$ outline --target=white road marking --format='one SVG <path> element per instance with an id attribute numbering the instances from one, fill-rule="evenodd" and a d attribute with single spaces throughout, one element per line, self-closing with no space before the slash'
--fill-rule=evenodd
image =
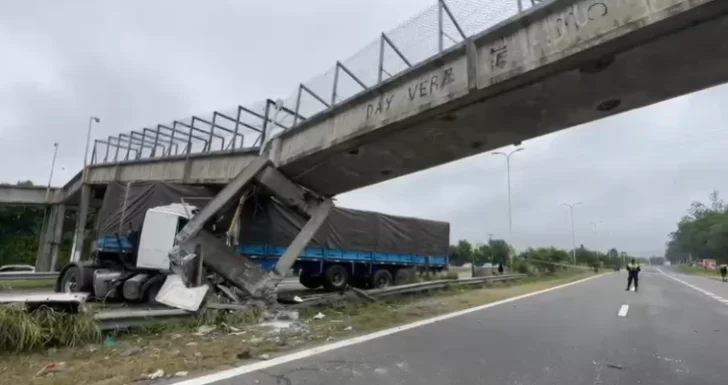
<path id="1" fill-rule="evenodd" d="M 629 305 L 625 304 L 621 306 L 618 312 L 618 316 L 621 317 L 626 317 L 629 309 Z"/>
<path id="2" fill-rule="evenodd" d="M 728 305 L 728 299 L 724 299 L 723 297 L 716 295 L 710 292 L 691 284 L 676 277 L 672 275 L 667 274 L 660 269 L 656 269 L 665 276 L 685 285 L 695 290 L 724 304 Z"/>
<path id="3" fill-rule="evenodd" d="M 204 385 L 228 379 L 245 374 L 265 369 L 312 356 L 357 344 L 411 329 L 419 327 L 482 310 L 500 305 L 535 296 L 574 285 L 603 276 L 604 275 L 596 275 L 576 281 L 538 291 L 533 292 L 495 302 L 434 317 L 360 336 L 345 340 L 339 341 L 305 350 L 242 366 L 174 383 L 173 385 Z"/>

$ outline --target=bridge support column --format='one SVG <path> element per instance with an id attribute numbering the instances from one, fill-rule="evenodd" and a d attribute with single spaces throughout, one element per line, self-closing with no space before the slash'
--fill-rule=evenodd
<path id="1" fill-rule="evenodd" d="M 81 260 L 81 255 L 85 239 L 86 226 L 91 196 L 91 185 L 84 184 L 81 188 L 81 196 L 77 214 L 77 219 L 71 256 L 71 262 L 77 262 Z"/>
<path id="2" fill-rule="evenodd" d="M 50 266 L 49 271 L 56 271 L 60 249 L 60 246 L 62 242 L 63 230 L 65 218 L 65 204 L 60 204 L 55 206 L 54 206 L 56 213 L 54 220 L 54 225 L 52 228 L 53 235 L 52 240 L 49 245 L 50 253 Z"/>
<path id="3" fill-rule="evenodd" d="M 40 234 L 39 247 L 35 267 L 38 272 L 54 271 L 59 251 L 59 246 L 62 238 L 63 224 L 65 217 L 65 205 L 59 204 L 46 207 L 46 213 Z"/>
<path id="4" fill-rule="evenodd" d="M 205 265 L 245 292 L 253 296 L 267 297 L 270 292 L 283 277 L 324 222 L 333 206 L 331 199 L 323 197 L 296 184 L 272 165 L 266 154 L 258 157 L 246 167 L 194 216 L 176 236 L 177 245 L 169 254 L 174 270 L 182 275 L 193 258 L 196 245 L 201 245 L 204 252 L 204 261 Z M 224 239 L 217 240 L 202 227 L 226 206 L 234 202 L 251 187 L 251 184 L 255 184 L 274 196 L 281 202 L 307 215 L 309 219 L 278 262 L 274 271 L 269 273 L 260 268 L 257 264 L 233 251 L 224 244 Z"/>
<path id="5" fill-rule="evenodd" d="M 53 219 L 52 217 L 53 213 L 52 206 L 44 206 L 44 214 L 43 221 L 38 241 L 38 247 L 35 266 L 36 271 L 43 272 L 48 271 L 49 266 L 48 253 L 47 254 L 49 237 L 48 235 L 50 232 L 49 228 L 51 223 L 53 223 Z"/>

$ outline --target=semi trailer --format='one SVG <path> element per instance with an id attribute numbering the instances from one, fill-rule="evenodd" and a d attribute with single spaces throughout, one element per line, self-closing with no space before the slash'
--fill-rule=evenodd
<path id="1" fill-rule="evenodd" d="M 340 290 L 348 285 L 361 288 L 378 288 L 408 282 L 417 271 L 442 271 L 448 268 L 449 223 L 415 218 L 396 216 L 373 212 L 334 207 L 324 222 L 297 258 L 292 267 L 298 273 L 300 284 L 311 289 L 322 287 L 329 290 Z M 239 244 L 240 254 L 247 256 L 267 270 L 272 270 L 305 223 L 305 218 L 269 196 L 260 196 L 249 200 L 242 216 Z"/>
<path id="2" fill-rule="evenodd" d="M 61 269 L 56 286 L 57 291 L 91 293 L 95 298 L 155 303 L 157 295 L 167 277 L 174 273 L 168 252 L 178 246 L 180 232 L 218 192 L 209 188 L 159 182 L 138 182 L 125 184 L 113 183 L 107 187 L 98 217 L 97 235 L 91 255 L 83 261 L 70 263 Z M 342 289 L 349 285 L 362 288 L 381 287 L 408 281 L 416 271 L 442 271 L 448 267 L 449 223 L 394 216 L 372 212 L 339 208 L 333 208 L 290 267 L 298 274 L 301 285 L 309 288 Z M 263 190 L 256 190 L 238 200 L 237 205 L 220 210 L 192 240 L 203 245 L 202 264 L 206 272 L 215 274 L 244 291 L 253 291 L 242 278 L 250 277 L 250 281 L 260 280 L 263 275 L 274 272 L 277 264 L 297 235 L 306 225 L 308 218 Z"/>

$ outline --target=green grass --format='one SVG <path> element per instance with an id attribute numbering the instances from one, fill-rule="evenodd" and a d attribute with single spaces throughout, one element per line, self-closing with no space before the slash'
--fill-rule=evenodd
<path id="1" fill-rule="evenodd" d="M 59 312 L 47 307 L 42 307 L 30 312 L 26 310 L 24 306 L 1 306 L 0 311 L 0 353 L 32 351 L 43 348 L 58 347 L 75 347 L 84 344 L 101 342 L 101 333 L 97 323 L 91 314 L 72 314 Z"/>
<path id="2" fill-rule="evenodd" d="M 676 271 L 681 272 L 687 274 L 704 276 L 715 277 L 719 277 L 720 275 L 718 269 L 705 269 L 701 267 L 695 267 L 687 265 L 675 265 L 674 268 Z"/>
<path id="3" fill-rule="evenodd" d="M 54 279 L 45 279 L 41 280 L 18 280 L 0 281 L 0 291 L 5 290 L 31 289 L 42 288 L 46 288 L 51 289 L 54 287 L 56 280 Z"/>

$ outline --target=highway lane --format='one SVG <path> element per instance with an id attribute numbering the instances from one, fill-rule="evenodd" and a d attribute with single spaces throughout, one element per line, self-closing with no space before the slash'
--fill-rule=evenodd
<path id="1" fill-rule="evenodd" d="M 566 287 L 318 354 L 310 352 L 298 353 L 299 359 L 273 366 L 266 361 L 236 371 L 251 371 L 229 378 L 237 369 L 183 381 L 181 385 L 213 384 L 217 385 L 276 384 L 294 385 L 397 384 L 441 385 L 446 384 L 554 384 L 565 385 L 598 384 L 725 384 L 724 358 L 728 351 L 728 306 L 652 269 L 645 269 L 638 293 L 625 291 L 626 274 L 622 272 L 610 274 Z"/>
<path id="2" fill-rule="evenodd" d="M 728 283 L 720 281 L 717 271 L 715 277 L 708 277 L 692 275 L 676 272 L 669 268 L 659 268 L 659 271 L 676 278 L 680 281 L 695 287 L 705 292 L 705 294 L 717 299 L 725 301 L 728 305 Z"/>

